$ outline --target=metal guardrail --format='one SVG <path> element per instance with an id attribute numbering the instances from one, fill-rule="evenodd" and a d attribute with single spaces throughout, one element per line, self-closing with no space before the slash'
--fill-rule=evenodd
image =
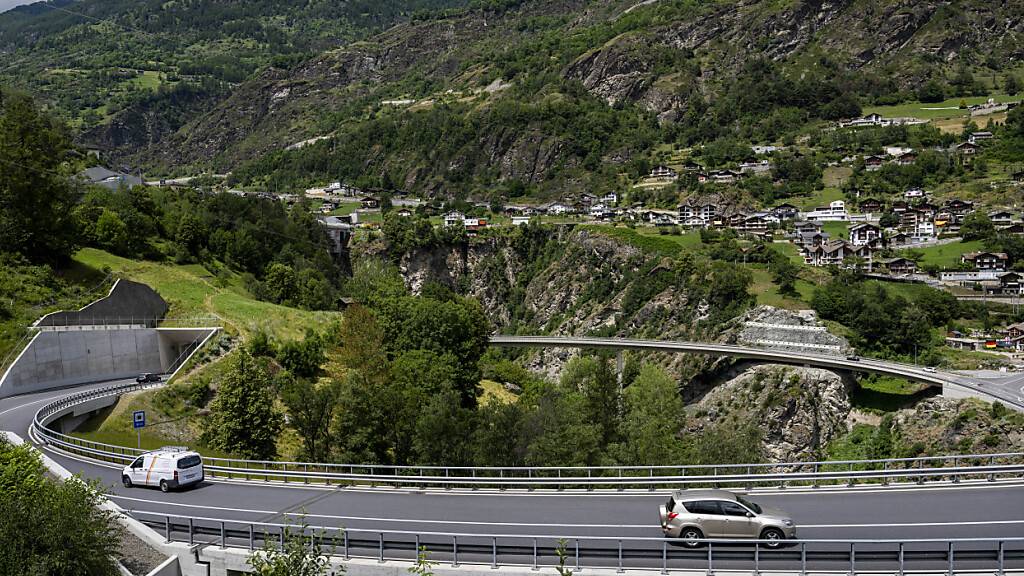
<path id="1" fill-rule="evenodd" d="M 161 317 L 111 316 L 100 316 L 93 318 L 81 318 L 73 322 L 68 322 L 61 324 L 34 325 L 33 329 L 43 331 L 81 331 L 144 328 L 195 328 L 218 327 L 223 326 L 223 320 L 216 316 L 212 316 L 165 318 Z"/>
<path id="2" fill-rule="evenodd" d="M 860 482 L 886 485 L 893 482 L 958 481 L 965 479 L 983 479 L 994 482 L 999 477 L 1024 477 L 1024 452 L 962 455 L 889 459 L 712 465 L 571 467 L 471 467 L 411 466 L 267 461 L 203 457 L 207 477 L 243 480 L 326 484 L 331 485 L 379 485 L 452 488 L 540 488 L 555 489 L 578 488 L 687 488 L 728 486 L 740 488 L 800 486 L 852 486 Z M 146 450 L 89 441 L 47 429 L 48 421 L 67 408 L 94 399 L 156 386 L 132 384 L 105 388 L 71 395 L 43 406 L 34 417 L 33 428 L 38 438 L 65 452 L 114 464 L 126 464 Z"/>
<path id="3" fill-rule="evenodd" d="M 557 567 L 559 546 L 567 556 L 566 566 L 578 571 L 585 568 L 660 570 L 661 574 L 685 570 L 707 572 L 741 570 L 752 574 L 780 570 L 803 575 L 814 572 L 845 572 L 850 575 L 882 571 L 900 575 L 917 571 L 949 574 L 982 571 L 999 575 L 1024 568 L 1024 537 L 943 539 L 799 539 L 781 543 L 764 540 L 702 539 L 692 548 L 681 541 L 650 537 L 511 534 L 478 534 L 400 530 L 357 529 L 334 526 L 313 526 L 187 516 L 144 511 L 129 511 L 130 516 L 163 533 L 165 540 L 252 550 L 265 546 L 283 547 L 287 533 L 309 542 L 310 547 L 347 560 L 354 558 L 406 562 L 416 561 L 417 553 L 425 548 L 431 561 L 458 567 L 463 564 L 497 567 Z"/>

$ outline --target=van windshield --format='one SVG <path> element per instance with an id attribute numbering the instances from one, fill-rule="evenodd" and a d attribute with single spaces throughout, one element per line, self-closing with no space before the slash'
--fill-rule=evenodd
<path id="1" fill-rule="evenodd" d="M 195 454 L 191 456 L 187 456 L 182 458 L 177 461 L 177 469 L 183 469 L 190 468 L 197 465 L 201 464 L 201 458 Z"/>

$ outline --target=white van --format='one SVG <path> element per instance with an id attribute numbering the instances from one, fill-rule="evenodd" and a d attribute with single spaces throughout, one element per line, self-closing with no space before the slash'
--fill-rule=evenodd
<path id="1" fill-rule="evenodd" d="M 136 485 L 147 486 L 159 486 L 163 493 L 175 488 L 198 484 L 204 480 L 204 471 L 201 456 L 196 452 L 180 447 L 165 447 L 158 450 L 144 453 L 122 469 L 122 483 L 129 488 Z"/>

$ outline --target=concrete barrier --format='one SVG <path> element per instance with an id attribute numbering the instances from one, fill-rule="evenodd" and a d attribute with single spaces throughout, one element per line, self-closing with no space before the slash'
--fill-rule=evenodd
<path id="1" fill-rule="evenodd" d="M 144 372 L 161 373 L 177 368 L 182 358 L 196 349 L 195 344 L 203 342 L 218 329 L 214 328 L 144 328 L 121 330 L 39 331 L 0 379 L 0 398 L 27 393 L 87 383 L 134 377 Z"/>

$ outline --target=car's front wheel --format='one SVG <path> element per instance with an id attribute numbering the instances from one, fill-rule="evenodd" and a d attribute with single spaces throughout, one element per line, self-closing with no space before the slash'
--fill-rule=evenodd
<path id="1" fill-rule="evenodd" d="M 131 479 L 128 475 L 123 475 L 122 478 L 122 482 L 125 488 L 131 488 L 133 484 Z"/>
<path id="2" fill-rule="evenodd" d="M 680 533 L 680 538 L 687 547 L 696 548 L 702 544 L 698 541 L 705 537 L 700 529 L 693 527 L 685 527 Z"/>
<path id="3" fill-rule="evenodd" d="M 782 545 L 782 541 L 786 538 L 782 531 L 775 528 L 767 528 L 761 534 L 760 539 L 766 541 L 765 546 L 772 548 L 776 548 Z"/>

